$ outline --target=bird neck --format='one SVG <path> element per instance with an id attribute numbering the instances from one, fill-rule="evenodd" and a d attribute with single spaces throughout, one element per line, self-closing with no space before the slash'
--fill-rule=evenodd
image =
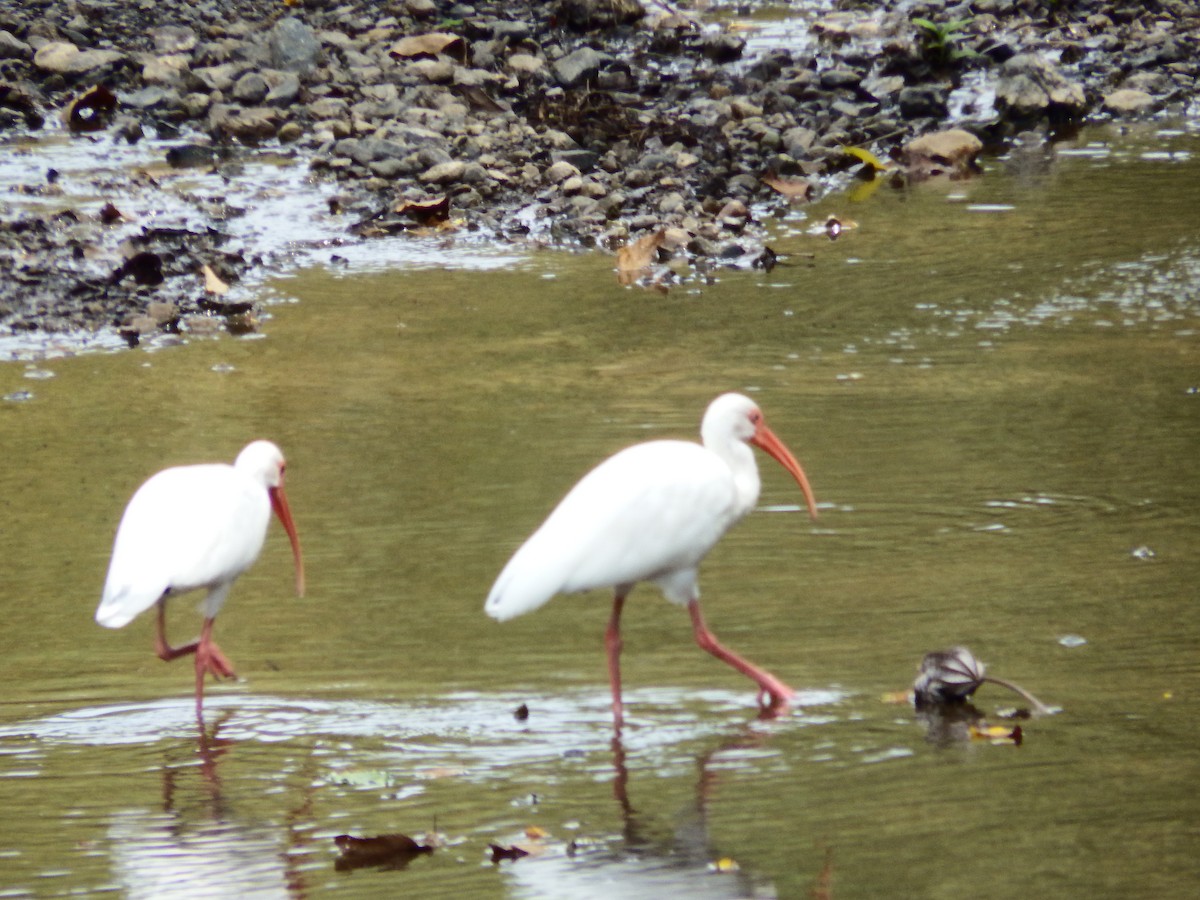
<path id="1" fill-rule="evenodd" d="M 760 478 L 752 449 L 743 441 L 726 441 L 716 447 L 710 447 L 728 466 L 734 481 L 737 500 L 736 514 L 739 519 L 751 511 L 757 502 L 760 491 Z"/>

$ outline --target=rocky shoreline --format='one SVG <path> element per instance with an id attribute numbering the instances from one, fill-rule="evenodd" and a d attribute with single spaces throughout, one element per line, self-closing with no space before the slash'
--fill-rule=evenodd
<path id="1" fill-rule="evenodd" d="M 983 145 L 1001 150 L 1034 133 L 1039 141 L 1098 117 L 1197 116 L 1200 112 L 1200 8 L 1183 0 L 1019 0 L 754 3 L 693 7 L 642 0 L 324 2 L 320 0 L 19 0 L 0 0 L 0 142 L 59 128 L 112 145 L 170 137 L 167 166 L 222 170 L 248 148 L 285 147 L 316 179 L 338 184 L 328 209 L 358 241 L 396 234 L 465 230 L 496 240 L 598 247 L 617 254 L 624 282 L 662 279 L 654 264 L 669 255 L 687 262 L 696 276 L 720 266 L 770 265 L 762 221 L 829 189 L 860 168 L 895 157 L 899 182 L 964 168 Z M 19 212 L 0 196 L 0 264 L 11 274 L 0 291 L 0 332 L 117 330 L 132 344 L 154 334 L 207 327 L 254 328 L 252 303 L 229 300 L 225 289 L 243 275 L 254 252 L 229 248 L 219 217 L 189 229 L 153 228 L 122 217 L 122 196 L 140 176 L 131 171 L 129 184 L 104 184 L 109 203 L 96 214 Z M 766 22 L 774 11 L 793 17 L 786 41 L 759 46 L 743 23 Z M 913 138 L 959 128 L 950 150 L 914 151 Z M 54 177 L 32 165 L 29 184 Z"/>

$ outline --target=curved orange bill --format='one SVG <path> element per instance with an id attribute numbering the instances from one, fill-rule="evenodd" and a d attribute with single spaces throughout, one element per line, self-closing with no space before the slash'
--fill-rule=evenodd
<path id="1" fill-rule="evenodd" d="M 768 453 L 790 472 L 799 485 L 804 494 L 811 519 L 816 520 L 818 514 L 814 496 L 806 476 L 799 463 L 788 449 L 761 420 L 755 434 L 749 442 Z"/>
<path id="2" fill-rule="evenodd" d="M 297 595 L 303 597 L 305 592 L 305 580 L 302 556 L 298 538 L 287 501 L 282 487 L 273 487 L 268 490 L 272 507 L 286 531 L 290 540 L 293 551 L 296 570 L 296 585 Z"/>

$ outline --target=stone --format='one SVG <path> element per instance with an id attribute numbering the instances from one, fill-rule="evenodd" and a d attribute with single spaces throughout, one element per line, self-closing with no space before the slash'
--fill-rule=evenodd
<path id="1" fill-rule="evenodd" d="M 978 155 L 983 150 L 983 144 L 977 136 L 961 129 L 948 129 L 943 131 L 923 135 L 908 142 L 903 148 L 902 159 L 904 165 L 909 171 L 920 170 L 921 174 L 933 174 L 934 170 L 969 171 Z"/>
<path id="2" fill-rule="evenodd" d="M 1151 94 L 1141 90 L 1125 88 L 1114 91 L 1106 95 L 1103 100 L 1104 109 L 1116 115 L 1133 116 L 1149 113 L 1154 110 L 1155 100 Z"/>
<path id="3" fill-rule="evenodd" d="M 553 70 L 555 77 L 564 88 L 570 88 L 578 86 L 582 83 L 595 78 L 599 72 L 607 57 L 589 47 L 584 46 L 563 57 L 554 63 Z"/>
<path id="4" fill-rule="evenodd" d="M 210 111 L 210 121 L 215 129 L 224 134 L 242 141 L 253 142 L 274 137 L 283 121 L 283 117 L 280 111 L 274 108 L 262 107 L 251 107 L 239 110 L 224 104 L 217 104 Z"/>
<path id="5" fill-rule="evenodd" d="M 456 160 L 435 164 L 420 175 L 419 179 L 422 183 L 445 185 L 459 181 L 462 177 L 466 168 L 466 164 Z"/>
<path id="6" fill-rule="evenodd" d="M 545 67 L 544 61 L 538 57 L 525 53 L 514 53 L 507 60 L 507 67 L 519 76 L 528 77 L 542 72 Z"/>
<path id="7" fill-rule="evenodd" d="M 20 40 L 6 30 L 0 30 L 0 59 L 30 59 L 34 54 L 33 48 L 28 44 Z"/>
<path id="8" fill-rule="evenodd" d="M 279 106 L 289 106 L 298 99 L 301 87 L 300 79 L 295 73 L 288 71 L 266 70 L 262 74 L 268 85 L 269 89 L 263 101 L 266 105 Z"/>
<path id="9" fill-rule="evenodd" d="M 270 89 L 264 76 L 257 72 L 250 72 L 239 78 L 232 88 L 232 97 L 240 103 L 250 106 L 258 105 L 264 100 Z"/>
<path id="10" fill-rule="evenodd" d="M 124 54 L 116 51 L 104 50 L 81 50 L 72 43 L 54 41 L 43 45 L 34 55 L 34 66 L 43 71 L 73 77 L 87 75 L 124 59 Z"/>
<path id="11" fill-rule="evenodd" d="M 278 21 L 269 32 L 268 45 L 272 67 L 302 74 L 307 74 L 315 68 L 319 59 L 321 50 L 320 44 L 313 29 L 296 17 L 287 17 Z"/>
<path id="12" fill-rule="evenodd" d="M 568 162 L 561 160 L 551 164 L 542 175 L 547 182 L 554 184 L 558 184 L 563 182 L 572 177 L 580 175 L 580 171 L 575 166 Z"/>
<path id="13" fill-rule="evenodd" d="M 1002 65 L 996 89 L 996 106 L 1002 112 L 1014 119 L 1036 119 L 1040 118 L 1065 119 L 1074 118 L 1086 110 L 1086 98 L 1082 86 L 1067 79 L 1052 63 L 1037 54 L 1018 54 Z"/>
<path id="14" fill-rule="evenodd" d="M 173 84 L 181 80 L 183 73 L 187 71 L 190 65 L 190 58 L 184 54 L 172 54 L 150 58 L 144 63 L 142 71 L 142 80 L 148 84 Z"/>

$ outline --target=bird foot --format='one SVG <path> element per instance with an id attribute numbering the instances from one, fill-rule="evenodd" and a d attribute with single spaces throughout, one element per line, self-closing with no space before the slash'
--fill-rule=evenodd
<path id="1" fill-rule="evenodd" d="M 236 673 L 231 664 L 216 644 L 210 642 L 206 647 L 197 649 L 197 671 L 213 675 L 214 679 L 229 678 L 237 678 Z"/>
<path id="2" fill-rule="evenodd" d="M 794 697 L 796 692 L 782 683 L 777 683 L 770 686 L 761 686 L 757 696 L 757 701 L 760 708 L 759 719 L 765 719 L 779 718 L 789 710 L 789 701 Z"/>

